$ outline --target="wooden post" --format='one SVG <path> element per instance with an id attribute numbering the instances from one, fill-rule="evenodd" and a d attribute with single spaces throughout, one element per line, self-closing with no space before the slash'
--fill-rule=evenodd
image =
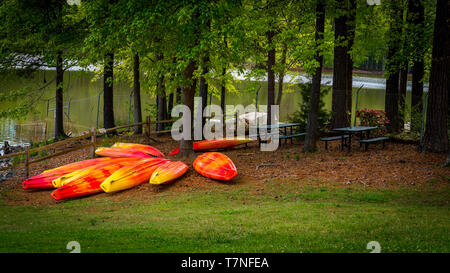
<path id="1" fill-rule="evenodd" d="M 25 149 L 25 178 L 26 180 L 29 176 L 29 146 L 26 146 Z"/>
<path id="2" fill-rule="evenodd" d="M 150 116 L 147 116 L 146 119 L 146 136 L 149 141 L 150 137 L 150 129 L 151 131 L 150 127 L 151 129 L 150 123 L 151 121 Z"/>
<path id="3" fill-rule="evenodd" d="M 94 126 L 92 129 L 91 143 L 92 143 L 91 151 L 91 155 L 92 159 L 95 158 L 96 155 L 95 152 L 97 144 L 96 135 L 96 129 Z"/>

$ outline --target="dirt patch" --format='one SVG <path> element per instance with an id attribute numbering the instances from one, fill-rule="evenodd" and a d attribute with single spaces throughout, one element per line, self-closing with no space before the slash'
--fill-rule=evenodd
<path id="1" fill-rule="evenodd" d="M 401 185 L 414 187 L 428 182 L 436 186 L 448 185 L 450 177 L 450 169 L 438 167 L 445 161 L 446 154 L 418 153 L 415 145 L 388 143 L 383 151 L 379 145 L 370 146 L 367 152 L 356 143 L 352 148 L 352 152 L 340 151 L 337 143 L 330 143 L 329 151 L 325 151 L 323 143 L 319 143 L 320 151 L 312 154 L 305 154 L 301 152 L 304 143 L 298 141 L 294 144 L 283 144 L 276 152 L 261 152 L 256 142 L 252 143 L 247 147 L 240 147 L 222 152 L 230 157 L 236 165 L 239 174 L 231 182 L 221 183 L 201 176 L 191 167 L 183 177 L 171 185 L 156 186 L 146 183 L 138 187 L 125 191 L 112 194 L 99 194 L 85 198 L 110 198 L 114 201 L 119 201 L 151 198 L 163 192 L 184 192 L 196 190 L 209 190 L 213 189 L 226 190 L 232 187 L 253 186 L 257 189 L 264 188 L 266 183 L 274 179 L 299 180 L 338 186 L 364 185 L 370 187 L 381 187 L 386 188 L 397 187 Z M 23 179 L 23 170 L 16 170 L 16 175 L 0 184 L 0 193 L 3 200 L 9 204 L 18 205 L 30 205 L 37 206 L 58 204 L 50 195 L 50 191 L 24 191 L 21 186 Z M 90 149 L 86 148 L 33 165 L 30 175 L 35 175 L 49 169 L 73 162 L 90 158 Z M 108 145 L 118 141 L 127 141 L 152 145 L 166 154 L 179 145 L 168 136 L 158 138 L 158 142 L 148 141 L 141 137 L 130 136 L 125 138 L 110 140 L 106 140 Z"/>

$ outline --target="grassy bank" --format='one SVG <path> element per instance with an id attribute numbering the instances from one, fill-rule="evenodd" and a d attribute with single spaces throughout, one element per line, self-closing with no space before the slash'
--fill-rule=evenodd
<path id="1" fill-rule="evenodd" d="M 178 193 L 166 191 L 154 197 L 143 196 L 137 199 L 114 202 L 110 198 L 80 199 L 53 205 L 35 207 L 7 205 L 2 199 L 0 206 L 0 252 L 68 252 L 65 247 L 69 241 L 79 241 L 82 252 L 370 252 L 366 248 L 368 241 L 379 241 L 382 252 L 450 252 L 450 234 L 449 187 L 436 187 L 432 185 L 384 190 L 355 186 L 343 188 L 317 184 L 310 185 L 299 181 L 270 181 L 263 189 L 250 186 L 238 187 L 231 185 L 225 189 L 201 190 Z"/>

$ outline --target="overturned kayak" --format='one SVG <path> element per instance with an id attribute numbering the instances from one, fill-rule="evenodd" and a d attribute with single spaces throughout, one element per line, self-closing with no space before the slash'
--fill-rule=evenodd
<path id="1" fill-rule="evenodd" d="M 90 167 L 85 171 L 84 175 L 77 176 L 75 180 L 72 176 L 72 181 L 58 188 L 51 193 L 51 196 L 56 200 L 61 200 L 65 199 L 85 196 L 90 195 L 97 193 L 103 192 L 100 185 L 103 181 L 116 171 L 127 165 L 122 162 L 107 164 L 103 166 L 99 167 L 95 166 Z"/>
<path id="2" fill-rule="evenodd" d="M 125 157 L 144 158 L 151 158 L 152 156 L 144 152 L 137 150 L 126 148 L 110 148 L 103 147 L 96 149 L 95 153 L 98 155 L 102 156 L 113 157 Z"/>
<path id="3" fill-rule="evenodd" d="M 116 148 L 125 148 L 134 150 L 138 150 L 153 156 L 158 157 L 164 157 L 164 154 L 157 149 L 151 146 L 142 144 L 128 143 L 123 143 L 117 142 L 111 147 Z"/>
<path id="4" fill-rule="evenodd" d="M 234 164 L 230 158 L 225 155 L 221 153 L 215 152 L 208 152 L 201 155 L 196 158 L 193 164 L 194 169 L 200 174 L 206 177 L 217 180 L 228 181 L 237 175 L 237 170 Z"/>
<path id="5" fill-rule="evenodd" d="M 94 169 L 92 168 L 102 168 L 108 165 L 115 164 L 121 164 L 125 166 L 135 163 L 139 160 L 141 159 L 137 158 L 112 158 L 112 159 L 106 162 L 101 163 L 94 166 L 84 168 L 64 175 L 57 178 L 52 181 L 54 188 L 58 188 L 62 186 L 78 179 L 82 178 L 88 174 Z"/>
<path id="6" fill-rule="evenodd" d="M 177 162 L 169 162 L 161 165 L 157 167 L 157 168 L 153 173 L 150 179 L 149 183 L 152 184 L 168 184 L 172 182 L 176 179 L 183 175 L 187 171 L 189 167 L 184 163 L 180 161 L 175 161 Z"/>
<path id="7" fill-rule="evenodd" d="M 156 168 L 160 165 L 169 162 L 169 159 L 155 158 L 150 158 L 146 159 L 143 159 L 133 164 L 123 168 L 115 172 L 105 180 L 101 183 L 100 187 L 103 191 L 108 193 L 113 192 L 120 191 L 135 187 L 139 185 L 148 181 Z"/>
<path id="8" fill-rule="evenodd" d="M 98 158 L 81 161 L 68 164 L 58 167 L 53 169 L 47 170 L 40 174 L 29 178 L 25 180 L 22 184 L 23 188 L 27 190 L 32 189 L 53 189 L 54 187 L 52 181 L 59 177 L 87 167 L 93 166 L 99 164 L 109 161 L 114 158 L 106 157 Z"/>
<path id="9" fill-rule="evenodd" d="M 238 145 L 245 144 L 253 141 L 252 139 L 248 138 L 241 138 L 229 137 L 231 138 L 216 139 L 197 141 L 193 143 L 193 150 L 196 151 L 203 151 L 217 149 L 226 149 L 234 147 Z M 174 155 L 179 153 L 179 147 L 177 147 L 168 154 L 170 155 Z"/>

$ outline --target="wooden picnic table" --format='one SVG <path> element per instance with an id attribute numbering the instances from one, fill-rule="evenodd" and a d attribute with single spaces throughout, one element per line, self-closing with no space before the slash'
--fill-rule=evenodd
<path id="1" fill-rule="evenodd" d="M 284 134 L 285 135 L 279 136 L 279 139 L 285 139 L 285 143 L 287 143 L 287 139 L 290 139 L 292 144 L 292 138 L 294 137 L 301 136 L 305 136 L 306 134 L 307 133 L 303 133 L 293 134 L 293 127 L 303 125 L 300 123 L 282 123 L 280 124 L 266 125 L 254 126 L 250 126 L 251 129 L 257 129 L 257 133 L 256 136 L 258 137 L 259 143 L 260 145 L 261 141 L 261 140 L 260 136 L 263 135 L 267 136 L 273 134 L 271 131 L 270 134 L 267 130 L 277 129 L 283 128 Z M 265 129 L 266 131 L 262 134 L 260 132 L 261 129 Z M 290 128 L 289 133 L 291 134 L 288 134 L 288 128 Z"/>
<path id="2" fill-rule="evenodd" d="M 351 150 L 351 143 L 352 135 L 358 133 L 360 133 L 360 139 L 363 139 L 363 133 L 366 132 L 366 139 L 369 139 L 370 135 L 370 131 L 377 129 L 379 128 L 376 126 L 356 126 L 352 127 L 334 128 L 331 130 L 345 133 L 346 133 L 349 135 L 348 140 L 349 138 L 348 149 L 349 153 Z M 344 143 L 344 142 L 345 141 L 341 142 Z"/>

